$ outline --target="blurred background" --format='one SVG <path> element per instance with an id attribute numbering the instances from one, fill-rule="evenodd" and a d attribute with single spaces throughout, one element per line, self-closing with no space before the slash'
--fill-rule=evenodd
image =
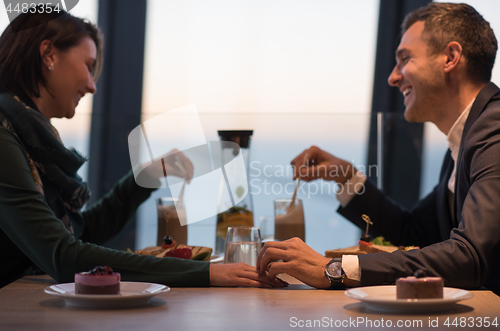
<path id="1" fill-rule="evenodd" d="M 114 181 L 131 169 L 126 143 L 128 132 L 145 120 L 172 109 L 194 103 L 198 110 L 206 140 L 218 140 L 217 130 L 253 129 L 248 171 L 253 202 L 254 222 L 257 226 L 261 217 L 273 217 L 273 198 L 291 197 L 278 189 L 292 182 L 291 172 L 285 171 L 294 157 L 313 144 L 359 166 L 377 165 L 383 178 L 378 184 L 392 197 L 407 207 L 432 190 L 437 181 L 443 155 L 447 148 L 446 136 L 431 124 L 407 127 L 402 116 L 402 100 L 397 89 L 388 87 L 386 81 L 394 62 L 394 52 L 398 42 L 399 26 L 405 13 L 428 2 L 420 0 L 307 0 L 81 0 L 70 12 L 74 15 L 98 23 L 105 35 L 105 67 L 95 96 L 88 95 L 82 99 L 73 119 L 53 120 L 66 146 L 72 146 L 89 157 L 89 161 L 80 171 L 80 175 L 90 182 L 94 202 L 109 189 Z M 317 182 L 304 185 L 298 196 L 304 203 L 306 226 L 306 242 L 318 252 L 357 244 L 361 231 L 335 212 L 338 205 L 333 184 Z M 109 247 L 138 249 L 156 244 L 157 222 L 154 198 L 171 195 L 168 189 L 159 189 L 139 210 L 136 217 L 118 238 L 109 243 Z M 188 226 L 188 244 L 214 247 L 215 242 L 215 217 Z M 470 4 L 489 21 L 495 33 L 500 30 L 500 2 L 496 0 L 462 1 Z M 7 13 L 1 9 L 0 24 L 2 31 L 8 24 Z M 492 81 L 500 84 L 500 70 L 498 64 L 494 69 Z M 152 142 L 162 144 L 160 135 L 149 137 Z M 377 128 L 377 113 L 383 114 Z M 369 176 L 377 182 L 377 173 Z M 414 180 L 406 180 L 411 173 Z"/>

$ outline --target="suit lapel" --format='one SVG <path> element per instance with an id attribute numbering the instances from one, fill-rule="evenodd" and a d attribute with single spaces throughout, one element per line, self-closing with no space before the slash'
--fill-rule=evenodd
<path id="1" fill-rule="evenodd" d="M 474 123 L 486 107 L 486 106 L 492 97 L 500 92 L 500 90 L 494 83 L 490 82 L 482 88 L 472 106 L 468 117 L 466 121 L 462 135 L 457 161 L 455 177 L 455 187 L 454 208 L 455 212 L 454 223 L 454 227 L 458 226 L 460 215 L 458 215 L 457 210 L 458 202 L 457 198 L 458 194 L 458 176 L 461 170 L 463 160 L 462 156 L 466 139 L 468 132 Z"/>
<path id="2" fill-rule="evenodd" d="M 448 149 L 444 159 L 440 175 L 440 180 L 437 187 L 437 207 L 438 219 L 442 220 L 438 222 L 440 230 L 440 235 L 443 241 L 449 238 L 450 230 L 454 227 L 453 216 L 451 212 L 452 207 L 450 203 L 449 194 L 451 194 L 448 188 L 448 182 L 454 167 L 454 162 L 451 156 L 451 151 Z"/>

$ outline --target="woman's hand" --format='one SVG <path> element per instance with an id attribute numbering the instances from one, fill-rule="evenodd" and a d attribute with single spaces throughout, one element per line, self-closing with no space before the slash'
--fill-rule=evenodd
<path id="1" fill-rule="evenodd" d="M 161 163 L 164 174 L 176 176 L 185 179 L 188 184 L 193 176 L 194 169 L 193 165 L 189 159 L 180 151 L 176 149 L 174 149 L 162 157 Z"/>
<path id="2" fill-rule="evenodd" d="M 330 282 L 325 273 L 325 268 L 330 259 L 319 254 L 306 244 L 299 238 L 293 238 L 282 242 L 272 241 L 267 242 L 261 250 L 257 260 L 257 265 L 258 271 L 262 274 L 268 274 L 272 280 L 280 273 L 286 273 L 292 276 L 306 284 L 318 288 L 330 288 Z"/>
<path id="3" fill-rule="evenodd" d="M 210 286 L 216 286 L 233 287 L 233 286 L 256 287 L 263 287 L 267 288 L 272 287 L 283 287 L 289 284 L 277 278 L 270 279 L 266 273 L 258 273 L 255 267 L 252 267 L 243 263 L 237 263 L 235 264 L 216 264 L 210 265 Z"/>
<path id="4" fill-rule="evenodd" d="M 149 177 L 153 179 L 159 179 L 168 176 L 174 176 L 184 178 L 187 183 L 189 183 L 193 177 L 194 169 L 193 165 L 189 159 L 180 151 L 176 149 L 174 149 L 169 152 L 161 157 L 156 159 L 151 163 L 142 165 L 142 167 Z"/>

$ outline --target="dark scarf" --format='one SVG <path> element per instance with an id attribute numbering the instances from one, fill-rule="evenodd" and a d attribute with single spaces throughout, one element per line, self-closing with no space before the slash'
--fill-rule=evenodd
<path id="1" fill-rule="evenodd" d="M 77 170 L 87 161 L 73 149 L 66 149 L 60 139 L 58 132 L 44 116 L 38 110 L 31 108 L 36 107 L 30 100 L 23 96 L 27 104 L 33 105 L 30 107 L 22 102 L 18 96 L 8 92 L 2 92 L 0 96 L 0 111 L 6 117 L 0 124 L 19 137 L 26 150 L 32 176 L 38 190 L 44 195 L 44 199 L 55 214 L 65 224 L 66 228 L 78 238 L 83 230 L 84 222 L 80 211 L 89 198 L 90 192 L 87 186 L 77 174 Z"/>

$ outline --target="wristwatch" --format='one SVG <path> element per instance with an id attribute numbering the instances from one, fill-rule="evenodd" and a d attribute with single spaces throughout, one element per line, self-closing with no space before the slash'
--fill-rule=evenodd
<path id="1" fill-rule="evenodd" d="M 344 284 L 342 283 L 344 282 L 345 274 L 342 268 L 342 258 L 332 258 L 328 263 L 325 268 L 325 273 L 328 278 L 330 282 L 330 289 L 340 289 L 345 288 Z"/>

